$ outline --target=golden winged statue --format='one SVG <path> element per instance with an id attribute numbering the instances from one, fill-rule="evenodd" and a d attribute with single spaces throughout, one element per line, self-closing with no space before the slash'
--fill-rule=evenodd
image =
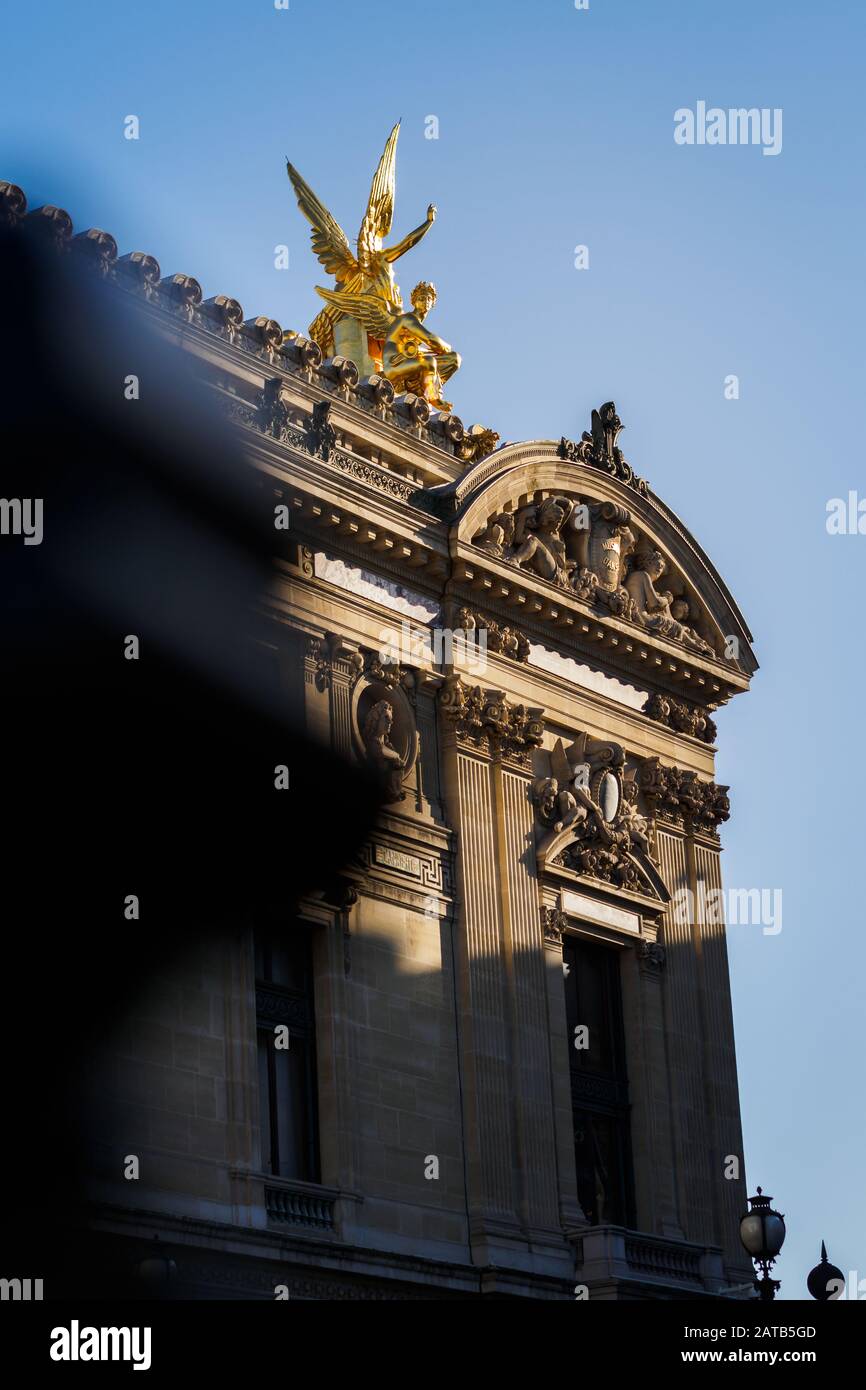
<path id="1" fill-rule="evenodd" d="M 382 245 L 392 226 L 395 192 L 396 149 L 400 126 L 398 121 L 390 133 L 373 179 L 367 207 L 357 238 L 357 255 L 353 253 L 344 231 L 288 159 L 286 168 L 301 211 L 312 226 L 311 245 L 321 264 L 337 280 L 334 290 L 316 289 L 329 302 L 309 327 L 310 337 L 319 344 L 325 356 L 342 355 L 353 359 L 366 376 L 377 371 L 390 378 L 400 391 L 416 390 L 442 409 L 440 384 L 458 368 L 461 359 L 442 341 L 423 327 L 423 318 L 436 298 L 435 288 L 423 282 L 413 290 L 414 313 L 405 313 L 399 287 L 395 284 L 392 265 L 423 238 L 435 219 L 436 207 L 429 205 L 425 222 L 391 247 Z"/>

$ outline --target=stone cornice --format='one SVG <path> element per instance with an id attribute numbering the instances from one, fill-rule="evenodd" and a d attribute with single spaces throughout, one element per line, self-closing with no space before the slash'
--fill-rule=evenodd
<path id="1" fill-rule="evenodd" d="M 358 454 L 339 434 L 330 417 L 331 402 L 313 401 L 308 415 L 289 407 L 281 393 L 281 378 L 267 378 L 263 390 L 251 402 L 223 392 L 218 395 L 221 408 L 232 422 L 285 448 L 274 451 L 275 462 L 297 453 L 329 466 L 324 477 L 330 469 L 355 479 L 365 486 L 419 510 L 419 523 L 430 524 L 426 511 L 418 506 L 422 491 L 417 481 Z"/>
<path id="2" fill-rule="evenodd" d="M 284 397 L 295 409 L 311 416 L 314 405 L 325 400 L 332 408 L 341 433 L 352 437 L 358 450 L 365 449 L 385 457 L 400 469 L 417 474 L 415 488 L 429 487 L 454 477 L 460 466 L 458 462 L 450 459 L 444 447 L 430 438 L 430 429 L 417 427 L 395 409 L 389 416 L 373 409 L 371 403 L 357 394 L 349 399 L 316 367 L 306 366 L 302 360 L 290 360 L 284 352 L 275 357 L 249 340 L 229 342 L 199 323 L 185 323 L 183 328 L 185 349 L 193 351 L 209 375 L 215 369 L 221 377 L 244 387 L 244 394 L 235 395 L 226 389 L 225 381 L 216 389 L 228 396 L 227 407 L 236 402 L 240 408 L 237 422 L 255 424 L 255 419 L 243 419 L 244 406 L 256 417 L 259 395 L 269 380 L 279 380 Z M 176 319 L 172 321 L 170 307 L 146 302 L 140 308 L 152 318 L 156 329 L 173 336 L 177 331 Z"/>
<path id="3" fill-rule="evenodd" d="M 116 1202 L 92 1202 L 91 1228 L 151 1243 L 156 1226 L 165 1242 L 175 1242 L 189 1252 L 189 1274 L 202 1280 L 239 1288 L 258 1287 L 272 1297 L 274 1285 L 292 1283 L 300 1269 L 303 1282 L 298 1288 L 299 1296 L 327 1298 L 388 1298 L 425 1297 L 464 1284 L 470 1293 L 477 1293 L 477 1271 L 455 1262 L 357 1246 L 329 1234 L 318 1239 L 305 1231 L 293 1231 L 289 1240 L 285 1231 L 268 1228 L 245 1227 L 203 1217 L 190 1217 L 160 1210 L 128 1207 Z M 354 1281 L 379 1279 L 377 1286 L 364 1293 L 353 1283 L 340 1284 L 340 1275 Z M 225 1257 L 227 1250 L 247 1257 L 251 1264 L 241 1266 Z M 404 1280 L 415 1281 L 419 1292 L 408 1292 Z M 358 1201 L 356 1194 L 340 1193 L 342 1200 Z M 304 1268 L 306 1262 L 314 1262 L 312 1280 Z M 241 1176 L 264 1181 L 262 1175 L 244 1172 Z"/>
<path id="4" fill-rule="evenodd" d="M 689 693 L 696 703 L 719 705 L 750 686 L 748 676 L 729 664 L 697 652 L 688 651 L 674 642 L 610 614 L 599 612 L 573 594 L 533 574 L 508 565 L 478 548 L 452 541 L 452 579 L 455 592 L 465 592 L 470 606 L 473 599 L 491 599 L 514 613 L 514 620 L 521 621 L 524 614 L 534 622 L 538 630 L 546 632 L 552 645 L 567 654 L 598 662 L 603 654 L 604 666 L 615 669 L 629 679 L 668 687 L 673 683 Z"/>
<path id="5" fill-rule="evenodd" d="M 247 447 L 252 461 L 274 481 L 274 500 L 289 506 L 292 539 L 355 564 L 396 574 L 410 587 L 431 589 L 439 596 L 450 565 L 444 536 L 424 515 L 383 488 L 373 488 L 353 471 L 365 469 L 364 460 L 354 460 L 344 473 L 338 463 L 325 462 L 298 445 L 277 447 L 269 435 L 250 429 Z"/>

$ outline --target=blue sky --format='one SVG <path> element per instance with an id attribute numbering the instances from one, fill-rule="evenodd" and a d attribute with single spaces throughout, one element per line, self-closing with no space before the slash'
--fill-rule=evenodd
<path id="1" fill-rule="evenodd" d="M 588 12 L 565 0 L 450 0 L 401 8 L 302 0 L 279 12 L 270 0 L 194 0 L 113 6 L 45 0 L 4 21 L 0 175 L 23 185 L 31 202 L 65 206 L 79 229 L 94 225 L 202 283 L 205 294 L 234 294 L 246 309 L 303 331 L 319 306 L 312 285 L 323 282 L 283 172 L 287 153 L 354 239 L 374 167 L 391 124 L 402 115 L 395 234 L 403 235 L 436 203 L 437 225 L 399 269 L 404 293 L 423 275 L 440 289 L 432 325 L 461 351 L 465 363 L 448 391 L 465 423 L 481 421 L 511 440 L 579 435 L 593 407 L 613 397 L 627 428 L 620 441 L 631 464 L 686 521 L 723 575 L 751 625 L 761 666 L 752 691 L 719 714 L 719 781 L 732 783 L 733 816 L 724 833 L 727 884 L 783 889 L 783 932 L 732 927 L 730 945 L 748 1180 L 774 1193 L 790 1224 L 780 1268 L 784 1295 L 800 1297 L 823 1237 L 837 1265 L 866 1277 L 862 1079 L 864 970 L 861 803 L 865 536 L 828 536 L 826 500 L 866 489 L 863 459 L 863 65 L 866 7 L 841 0 L 591 0 Z M 783 108 L 783 151 L 774 158 L 751 146 L 676 146 L 673 113 L 701 99 L 710 106 Z M 122 138 L 127 114 L 140 116 L 140 141 Z M 290 246 L 290 271 L 273 268 L 276 244 Z M 589 270 L 574 269 L 575 245 L 589 246 Z M 724 399 L 727 375 L 739 376 L 740 399 Z M 426 116 L 439 117 L 439 140 L 424 139 Z"/>

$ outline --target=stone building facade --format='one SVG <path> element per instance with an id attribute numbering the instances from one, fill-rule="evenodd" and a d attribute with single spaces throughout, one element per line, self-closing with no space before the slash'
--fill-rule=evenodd
<path id="1" fill-rule="evenodd" d="M 122 1113 L 129 1150 L 140 1156 L 141 1178 L 130 1184 L 107 1157 L 93 1174 L 94 1227 L 127 1256 L 159 1249 L 176 1267 L 177 1287 L 194 1297 L 659 1299 L 712 1297 L 751 1279 L 737 1238 L 745 1187 L 724 922 L 707 905 L 721 887 L 719 826 L 729 816 L 727 789 L 714 783 L 714 709 L 746 689 L 756 665 L 747 628 L 717 571 L 681 522 L 621 456 L 615 406 L 601 406 L 584 438 L 497 445 L 495 437 L 359 371 L 223 295 L 205 301 L 194 278 L 163 275 L 150 255 L 122 255 L 105 232 L 73 233 L 65 212 L 40 208 L 59 242 L 77 247 L 163 333 L 193 357 L 275 508 L 273 585 L 255 620 L 262 669 L 313 738 L 380 772 L 387 805 L 364 852 L 278 924 L 204 951 L 144 999 L 93 1087 Z M 7 215 L 24 217 L 23 195 L 3 185 Z"/>

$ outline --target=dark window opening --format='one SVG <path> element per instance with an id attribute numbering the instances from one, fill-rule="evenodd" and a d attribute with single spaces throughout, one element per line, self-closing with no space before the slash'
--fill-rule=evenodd
<path id="1" fill-rule="evenodd" d="M 629 1127 L 629 1107 L 618 956 L 616 950 L 572 936 L 565 937 L 563 953 L 576 1169 L 579 1202 L 590 1224 L 634 1225 Z M 587 1045 L 575 1048 L 576 1039 Z M 587 1034 L 575 1034 L 584 1027 Z"/>
<path id="2" fill-rule="evenodd" d="M 263 1170 L 276 1176 L 311 1182 L 319 1182 L 314 1003 L 311 928 L 291 922 L 281 929 L 256 932 L 255 955 L 258 1060 Z M 288 1029 L 288 1048 L 277 1047 L 277 1028 L 283 1025 Z"/>

